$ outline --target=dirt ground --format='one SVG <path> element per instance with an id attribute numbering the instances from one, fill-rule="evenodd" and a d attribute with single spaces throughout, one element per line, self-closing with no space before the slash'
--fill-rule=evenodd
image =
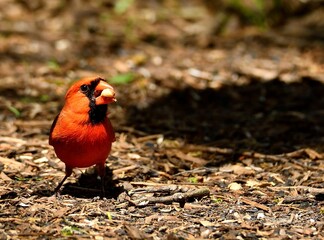
<path id="1" fill-rule="evenodd" d="M 324 239 L 324 40 L 285 34 L 281 31 L 261 31 L 250 28 L 225 36 L 209 36 L 206 24 L 206 8 L 195 4 L 169 9 L 156 6 L 132 7 L 124 15 L 108 4 L 87 3 L 80 1 L 25 1 L 5 0 L 0 2 L 0 143 L 0 239 L 254 239 Z M 97 75 L 106 78 L 116 89 L 118 102 L 109 106 L 109 116 L 115 129 L 117 138 L 107 163 L 106 198 L 99 199 L 100 183 L 93 169 L 76 169 L 65 185 L 59 197 L 53 196 L 53 190 L 64 175 L 64 164 L 56 157 L 52 147 L 48 145 L 48 136 L 51 123 L 62 106 L 65 92 L 72 82 L 82 77 Z"/>

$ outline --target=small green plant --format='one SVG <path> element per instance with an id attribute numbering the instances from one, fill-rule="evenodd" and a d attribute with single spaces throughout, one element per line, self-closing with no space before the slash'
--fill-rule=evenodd
<path id="1" fill-rule="evenodd" d="M 45 94 L 41 94 L 43 95 L 40 95 L 39 100 L 42 102 L 47 102 L 49 99 L 50 98 L 49 95 Z"/>
<path id="2" fill-rule="evenodd" d="M 58 62 L 55 60 L 51 60 L 47 62 L 47 66 L 51 69 L 55 71 L 59 71 L 60 70 L 60 66 Z"/>
<path id="3" fill-rule="evenodd" d="M 324 208 L 321 208 L 320 210 L 320 214 L 323 215 L 324 215 Z"/>
<path id="4" fill-rule="evenodd" d="M 106 214 L 108 219 L 111 220 L 112 220 L 112 217 L 111 212 L 107 212 Z"/>
<path id="5" fill-rule="evenodd" d="M 61 234 L 64 236 L 70 236 L 74 234 L 76 232 L 80 232 L 80 229 L 74 226 L 64 226 L 61 231 Z"/>
<path id="6" fill-rule="evenodd" d="M 195 177 L 189 177 L 188 180 L 188 182 L 193 183 L 193 184 L 198 183 L 198 179 Z"/>
<path id="7" fill-rule="evenodd" d="M 223 201 L 223 199 L 219 198 L 211 198 L 212 201 L 216 204 L 221 204 Z"/>
<path id="8" fill-rule="evenodd" d="M 272 201 L 277 204 L 278 204 L 282 202 L 283 198 L 277 197 Z"/>

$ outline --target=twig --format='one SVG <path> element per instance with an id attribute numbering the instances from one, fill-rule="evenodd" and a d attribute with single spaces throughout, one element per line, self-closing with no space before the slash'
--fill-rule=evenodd
<path id="1" fill-rule="evenodd" d="M 15 125 L 22 127 L 33 127 L 37 128 L 35 127 L 43 128 L 50 127 L 52 123 L 52 121 L 43 120 L 41 121 L 35 121 L 37 120 L 29 121 L 23 121 L 17 120 L 16 122 L 15 120 Z"/>
<path id="2" fill-rule="evenodd" d="M 138 130 L 134 128 L 130 127 L 119 127 L 118 130 L 121 131 L 132 133 L 132 134 L 136 134 L 142 136 L 146 136 L 147 134 L 146 132 Z"/>
<path id="3" fill-rule="evenodd" d="M 162 183 L 146 182 L 131 182 L 129 183 L 133 185 L 148 186 L 169 186 L 171 185 L 166 183 Z"/>
<path id="4" fill-rule="evenodd" d="M 201 151 L 214 153 L 225 154 L 232 154 L 235 152 L 232 149 L 222 148 L 208 146 L 196 145 L 188 145 L 184 148 L 190 151 Z"/>
<path id="5" fill-rule="evenodd" d="M 219 168 L 211 167 L 209 168 L 205 167 L 201 167 L 203 168 L 198 168 L 190 170 L 185 170 L 177 173 L 172 176 L 178 176 L 194 174 L 198 174 L 205 175 L 217 172 L 219 172 Z"/>
<path id="6" fill-rule="evenodd" d="M 293 203 L 304 202 L 308 202 L 312 200 L 314 200 L 307 196 L 303 196 L 297 195 L 299 196 L 291 196 L 285 197 L 283 201 L 281 202 L 285 204 Z"/>
<path id="7" fill-rule="evenodd" d="M 274 190 L 279 190 L 288 189 L 286 190 L 295 189 L 301 189 L 313 194 L 324 194 L 324 188 L 316 188 L 305 186 L 284 186 L 280 187 L 268 187 L 269 189 Z"/>
<path id="8" fill-rule="evenodd" d="M 201 183 L 179 182 L 177 182 L 176 185 L 187 186 L 214 186 L 215 184 L 211 182 Z M 166 183 L 161 183 L 145 182 L 131 182 L 129 183 L 133 185 L 150 186 L 170 186 L 170 184 Z"/>
<path id="9" fill-rule="evenodd" d="M 17 138 L 9 137 L 0 137 L 0 142 L 7 142 L 21 144 L 25 144 L 26 142 L 25 140 Z"/>
<path id="10" fill-rule="evenodd" d="M 130 201 L 131 203 L 135 205 L 135 206 L 142 207 L 146 206 L 150 204 L 160 203 L 169 204 L 173 202 L 178 202 L 182 208 L 183 208 L 188 199 L 193 198 L 201 198 L 205 196 L 209 195 L 210 191 L 206 188 L 200 188 L 202 189 L 197 189 L 189 192 L 183 193 L 176 193 L 170 196 L 157 197 L 153 197 L 142 199 L 135 201 Z"/>
<path id="11" fill-rule="evenodd" d="M 159 138 L 164 136 L 161 134 L 153 134 L 155 135 L 150 135 L 142 137 L 135 138 L 137 139 L 135 140 L 139 143 L 144 142 L 151 140 L 154 140 Z"/>
<path id="12" fill-rule="evenodd" d="M 322 155 L 311 149 L 307 148 L 305 149 L 301 149 L 288 153 L 281 154 L 275 155 L 271 155 L 263 154 L 255 152 L 251 153 L 252 152 L 245 152 L 241 154 L 244 156 L 268 159 L 278 161 L 285 161 L 289 158 L 299 158 L 303 156 L 303 154 L 305 154 L 312 159 L 322 158 Z"/>
<path id="13" fill-rule="evenodd" d="M 188 189 L 182 188 L 176 185 L 170 185 L 168 186 L 164 186 L 157 188 L 153 187 L 143 188 L 139 188 L 133 189 L 129 191 L 128 190 L 128 195 L 131 196 L 135 194 L 148 193 L 160 193 L 169 194 L 181 191 L 182 192 L 188 191 Z"/>
<path id="14" fill-rule="evenodd" d="M 130 166 L 129 166 L 121 168 L 114 170 L 113 169 L 113 174 L 115 175 L 125 172 L 135 169 L 139 166 L 137 165 L 132 165 Z"/>

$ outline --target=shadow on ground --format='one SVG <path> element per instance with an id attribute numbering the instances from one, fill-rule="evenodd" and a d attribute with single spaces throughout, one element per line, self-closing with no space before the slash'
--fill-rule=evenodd
<path id="1" fill-rule="evenodd" d="M 134 106 L 128 110 L 128 125 L 150 134 L 162 133 L 169 138 L 182 138 L 188 143 L 230 148 L 240 151 L 256 151 L 269 154 L 278 154 L 293 151 L 300 148 L 311 147 L 323 152 L 324 142 L 324 85 L 317 81 L 305 78 L 298 82 L 288 84 L 277 80 L 266 82 L 253 81 L 249 84 L 241 86 L 225 86 L 218 90 L 208 88 L 203 90 L 199 90 L 189 87 L 179 90 L 174 90 L 170 94 L 159 99 L 145 109 L 139 109 Z"/>
<path id="2" fill-rule="evenodd" d="M 67 194 L 74 197 L 83 198 L 92 198 L 101 196 L 101 180 L 99 179 L 97 174 L 94 170 L 94 168 L 90 168 L 90 170 L 88 173 L 87 171 L 77 178 L 77 182 L 73 183 L 67 183 L 62 186 L 60 194 L 63 195 Z M 117 198 L 120 193 L 124 192 L 123 186 L 118 186 L 118 180 L 113 180 L 112 172 L 107 166 L 106 168 L 105 189 L 105 193 L 104 197 L 108 199 L 113 198 Z M 41 196 L 50 196 L 54 194 L 54 192 L 47 189 L 45 190 L 40 190 L 34 193 L 35 194 Z"/>

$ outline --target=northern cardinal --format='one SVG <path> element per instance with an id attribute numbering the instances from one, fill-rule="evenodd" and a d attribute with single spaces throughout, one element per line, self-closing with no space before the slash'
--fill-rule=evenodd
<path id="1" fill-rule="evenodd" d="M 59 159 L 65 163 L 65 176 L 56 188 L 54 193 L 58 193 L 65 180 L 72 174 L 72 169 L 77 167 L 82 168 L 89 167 L 96 164 L 98 174 L 101 178 L 101 194 L 104 194 L 105 162 L 110 152 L 112 144 L 115 140 L 115 135 L 111 124 L 107 116 L 108 104 L 116 101 L 114 89 L 103 79 L 99 77 L 90 77 L 78 81 L 71 86 L 67 92 L 65 98 L 65 103 L 61 111 L 54 120 L 50 131 L 49 144 L 53 146 L 56 154 Z"/>

